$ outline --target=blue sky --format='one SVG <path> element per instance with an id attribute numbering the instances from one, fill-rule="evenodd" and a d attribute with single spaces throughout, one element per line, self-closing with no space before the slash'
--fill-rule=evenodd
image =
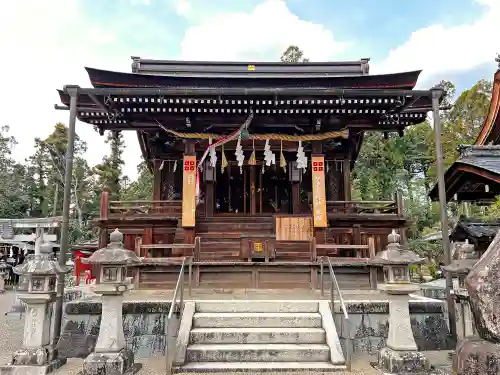
<path id="1" fill-rule="evenodd" d="M 420 0 L 408 2 L 395 0 L 95 0 L 16 0 L 0 5 L 0 51 L 16 60 L 0 59 L 0 71 L 13 73 L 4 75 L 0 91 L 0 101 L 8 105 L 0 113 L 0 124 L 8 124 L 20 143 L 14 152 L 20 160 L 31 153 L 34 137 L 46 137 L 56 121 L 67 122 L 67 113 L 54 111 L 52 106 L 58 100 L 55 89 L 67 84 L 89 85 L 83 66 L 89 66 L 120 71 L 130 71 L 131 56 L 171 59 L 222 60 L 277 60 L 289 44 L 297 44 L 312 61 L 355 59 L 371 57 L 371 74 L 423 69 L 419 86 L 427 88 L 443 79 L 455 82 L 458 92 L 472 86 L 479 78 L 491 79 L 496 68 L 495 53 L 500 52 L 500 39 L 497 25 L 500 18 L 500 0 Z M 78 124 L 78 134 L 89 143 L 88 159 L 91 164 L 99 162 L 106 149 L 101 138 L 88 125 Z M 127 173 L 133 177 L 140 155 L 135 134 L 127 134 Z M 28 84 L 36 88 L 39 99 L 28 112 L 18 98 L 25 94 L 25 88 Z"/>

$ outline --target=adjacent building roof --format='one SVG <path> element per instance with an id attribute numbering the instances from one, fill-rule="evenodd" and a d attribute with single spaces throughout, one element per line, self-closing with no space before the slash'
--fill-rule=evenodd
<path id="1" fill-rule="evenodd" d="M 494 200 L 496 196 L 500 194 L 500 146 L 463 146 L 460 151 L 460 156 L 458 160 L 452 164 L 445 173 L 446 191 L 446 197 L 447 201 L 456 197 L 456 201 L 475 201 L 479 203 L 488 203 Z M 438 200 L 438 186 L 437 183 L 429 193 L 432 200 Z"/>
<path id="2" fill-rule="evenodd" d="M 458 160 L 449 167 L 445 174 L 446 196 L 448 202 L 457 193 L 457 200 L 462 201 L 475 201 L 479 202 L 483 201 L 488 202 L 495 198 L 493 196 L 500 194 L 500 190 L 496 186 L 499 182 L 498 178 L 500 174 L 500 160 L 497 155 L 498 151 L 490 147 L 485 147 L 482 152 L 479 147 L 483 146 L 500 145 L 500 64 L 499 69 L 494 75 L 492 90 L 492 95 L 488 114 L 485 120 L 481 131 L 476 140 L 475 147 L 470 149 L 475 155 L 461 155 Z M 437 183 L 430 192 L 429 195 L 433 200 L 438 200 L 438 188 Z M 489 184 L 493 184 L 495 189 L 491 190 Z M 488 185 L 489 191 L 486 191 L 485 185 Z M 498 58 L 496 62 L 500 62 Z"/>
<path id="3" fill-rule="evenodd" d="M 475 144 L 477 145 L 500 144 L 500 117 L 499 113 L 500 109 L 500 65 L 498 71 L 494 75 L 492 90 L 492 96 L 490 104 L 489 112 L 486 118 L 482 129 L 479 135 L 476 140 Z"/>
<path id="4" fill-rule="evenodd" d="M 463 218 L 458 221 L 450 235 L 450 239 L 457 242 L 464 242 L 466 239 L 472 242 L 472 240 L 479 240 L 490 241 L 493 239 L 500 228 L 500 222 L 495 222 L 483 221 L 475 219 L 474 220 Z"/>

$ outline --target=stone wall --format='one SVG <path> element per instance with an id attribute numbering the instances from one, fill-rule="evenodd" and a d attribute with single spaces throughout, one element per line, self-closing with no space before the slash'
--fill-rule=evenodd
<path id="1" fill-rule="evenodd" d="M 350 335 L 353 347 L 352 352 L 354 356 L 358 355 L 369 356 L 376 360 L 378 351 L 384 346 L 388 333 L 389 324 L 388 323 L 389 305 L 388 301 L 347 301 L 346 306 L 348 311 L 350 324 L 346 324 L 340 309 L 340 305 L 336 304 L 334 317 L 341 343 L 345 353 L 346 338 Z M 413 333 L 419 350 L 423 351 L 436 350 L 449 350 L 454 349 L 455 345 L 449 334 L 445 306 L 444 302 L 430 299 L 411 300 L 409 306 Z"/>
<path id="2" fill-rule="evenodd" d="M 133 350 L 136 358 L 145 358 L 163 355 L 165 349 L 166 319 L 170 306 L 170 302 L 158 301 L 135 301 L 123 303 L 124 324 L 124 330 L 128 347 Z M 100 302 L 80 300 L 67 303 L 65 307 L 65 315 L 63 323 L 63 335 L 59 345 L 60 351 L 69 358 L 77 357 L 82 358 L 87 356 L 93 349 L 99 330 L 101 307 Z M 351 334 L 353 338 L 353 354 L 371 355 L 375 360 L 377 352 L 385 343 L 388 331 L 388 301 L 349 301 L 347 307 L 351 323 Z M 444 312 L 444 302 L 426 299 L 409 302 L 413 330 L 419 350 L 430 350 L 453 349 L 455 344 L 451 342 Z M 335 304 L 335 321 L 342 344 L 345 345 L 348 330 L 343 320 L 339 305 Z M 178 319 L 174 319 L 173 326 L 175 336 L 180 323 Z"/>
<path id="3" fill-rule="evenodd" d="M 145 358 L 164 355 L 166 335 L 166 322 L 171 303 L 162 301 L 135 301 L 123 303 L 123 323 L 125 336 L 128 348 L 132 350 L 137 358 Z M 65 306 L 62 337 L 58 345 L 60 352 L 68 358 L 83 358 L 93 351 L 99 331 L 101 316 L 101 303 L 97 301 L 80 301 L 69 302 Z M 174 315 L 172 326 L 173 330 L 177 333 L 180 320 Z"/>

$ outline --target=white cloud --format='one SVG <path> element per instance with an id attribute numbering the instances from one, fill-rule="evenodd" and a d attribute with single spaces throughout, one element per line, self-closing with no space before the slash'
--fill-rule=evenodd
<path id="1" fill-rule="evenodd" d="M 382 63 L 373 65 L 372 73 L 386 73 L 402 71 L 424 69 L 419 84 L 429 85 L 441 79 L 445 73 L 450 73 L 467 71 L 488 63 L 493 63 L 496 53 L 500 52 L 500 40 L 498 36 L 500 13 L 500 0 L 475 0 L 485 7 L 482 15 L 476 20 L 469 23 L 448 27 L 437 24 L 415 31 L 403 45 L 391 50 L 386 58 Z"/>
<path id="2" fill-rule="evenodd" d="M 54 104 L 60 104 L 56 89 L 62 88 L 64 84 L 77 84 L 83 87 L 91 86 L 83 66 L 89 66 L 128 71 L 130 67 L 130 50 L 122 53 L 113 48 L 117 36 L 111 31 L 94 25 L 83 18 L 78 0 L 18 0 L 3 3 L 0 15 L 0 41 L 2 82 L 0 86 L 0 102 L 2 106 L 0 113 L 0 125 L 9 125 L 12 133 L 19 142 L 14 151 L 14 155 L 20 162 L 33 153 L 34 137 L 45 137 L 50 134 L 56 122 L 68 123 L 68 111 L 54 111 Z M 108 147 L 104 145 L 104 138 L 94 132 L 91 125 L 77 122 L 77 134 L 88 143 L 88 151 L 86 157 L 91 165 L 100 162 Z M 125 155 L 126 161 L 126 173 L 132 176 L 136 176 L 136 166 L 140 159 L 140 151 L 135 133 L 125 132 L 128 150 Z"/>
<path id="3" fill-rule="evenodd" d="M 174 3 L 174 7 L 177 14 L 181 16 L 188 17 L 191 15 L 192 11 L 192 7 L 189 1 L 190 0 L 175 0 Z"/>
<path id="4" fill-rule="evenodd" d="M 342 52 L 347 44 L 337 41 L 334 37 L 333 33 L 322 25 L 302 20 L 289 10 L 284 0 L 265 0 L 250 13 L 236 12 L 219 13 L 188 29 L 181 44 L 182 58 L 190 60 L 275 60 L 291 44 L 298 45 L 310 59 L 318 61 L 331 59 L 336 53 Z"/>

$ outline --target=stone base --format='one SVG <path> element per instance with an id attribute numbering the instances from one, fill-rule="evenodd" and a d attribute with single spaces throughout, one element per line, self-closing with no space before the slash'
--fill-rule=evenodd
<path id="1" fill-rule="evenodd" d="M 63 357 L 51 361 L 43 365 L 6 365 L 0 366 L 0 375 L 45 375 L 51 373 L 55 371 L 61 367 L 66 364 L 67 360 Z"/>
<path id="2" fill-rule="evenodd" d="M 423 353 L 416 351 L 396 351 L 387 347 L 383 347 L 379 353 L 377 367 L 386 374 L 395 374 L 399 375 L 404 374 L 427 374 L 431 373 L 431 366 L 428 360 Z"/>
<path id="3" fill-rule="evenodd" d="M 132 375 L 134 372 L 134 355 L 132 351 L 128 349 L 124 349 L 117 353 L 91 353 L 85 360 L 83 368 L 83 375 Z"/>
<path id="4" fill-rule="evenodd" d="M 58 359 L 59 357 L 57 349 L 50 346 L 40 348 L 36 349 L 20 349 L 13 353 L 11 364 L 14 365 L 31 365 L 40 366 L 45 364 L 50 363 Z M 67 357 L 62 356 L 63 359 Z"/>
<path id="5" fill-rule="evenodd" d="M 453 360 L 453 366 L 454 374 L 461 375 L 487 375 L 500 374 L 500 344 L 497 344 L 486 341 L 478 337 L 473 337 L 464 339 L 458 343 Z"/>

